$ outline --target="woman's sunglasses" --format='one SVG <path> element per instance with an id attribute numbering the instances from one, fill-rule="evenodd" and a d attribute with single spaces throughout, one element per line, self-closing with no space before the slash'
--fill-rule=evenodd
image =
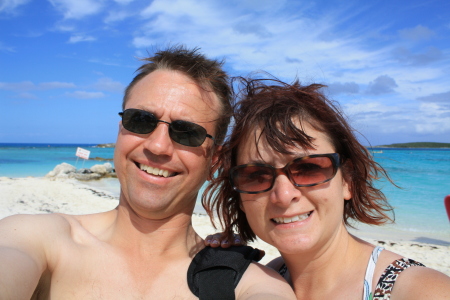
<path id="1" fill-rule="evenodd" d="M 339 154 L 335 153 L 329 154 L 319 154 L 302 157 L 295 159 L 282 168 L 276 168 L 267 164 L 246 164 L 233 167 L 230 172 L 230 180 L 233 187 L 238 193 L 256 194 L 265 192 L 270 190 L 274 187 L 275 180 L 278 175 L 283 174 L 287 176 L 293 185 L 300 187 L 309 187 L 325 183 L 331 180 L 335 175 L 340 165 Z"/>
<path id="2" fill-rule="evenodd" d="M 136 109 L 127 109 L 119 113 L 122 118 L 122 124 L 128 131 L 139 134 L 148 134 L 155 130 L 159 122 L 165 123 L 169 125 L 169 135 L 172 140 L 179 144 L 191 147 L 197 147 L 201 146 L 207 137 L 212 139 L 214 142 L 214 137 L 208 134 L 205 128 L 197 124 L 190 122 L 181 120 L 177 120 L 170 123 L 162 120 L 157 119 L 155 115 L 147 111 Z"/>

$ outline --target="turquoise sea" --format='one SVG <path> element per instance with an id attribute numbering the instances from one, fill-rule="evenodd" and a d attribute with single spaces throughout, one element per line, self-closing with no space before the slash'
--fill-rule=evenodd
<path id="1" fill-rule="evenodd" d="M 401 189 L 397 188 L 386 182 L 379 182 L 378 186 L 382 188 L 390 202 L 395 208 L 396 224 L 386 226 L 397 239 L 404 235 L 406 240 L 416 236 L 418 241 L 429 242 L 450 245 L 450 223 L 444 207 L 444 197 L 450 194 L 450 149 L 415 149 L 375 148 L 373 152 L 375 160 L 385 168 L 394 181 Z M 113 157 L 114 148 L 99 148 L 94 145 L 79 144 L 75 145 L 59 144 L 0 144 L 0 177 L 43 177 L 57 165 L 64 162 L 71 164 L 79 168 L 88 168 L 96 164 L 103 164 L 104 161 L 86 160 L 75 157 L 77 146 L 91 151 L 90 158 L 98 157 L 109 159 Z M 117 179 L 110 179 L 90 183 L 91 185 L 111 191 L 118 196 L 119 186 Z M 197 205 L 196 210 L 201 210 L 201 205 Z"/>

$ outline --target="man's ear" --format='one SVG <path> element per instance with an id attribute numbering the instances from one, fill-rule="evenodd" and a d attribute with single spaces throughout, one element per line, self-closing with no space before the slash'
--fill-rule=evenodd
<path id="1" fill-rule="evenodd" d="M 207 180 L 209 181 L 212 180 L 212 177 L 219 167 L 218 163 L 219 159 L 219 154 L 222 148 L 222 146 L 215 146 L 213 150 L 213 152 L 211 162 L 211 169 L 208 176 Z"/>

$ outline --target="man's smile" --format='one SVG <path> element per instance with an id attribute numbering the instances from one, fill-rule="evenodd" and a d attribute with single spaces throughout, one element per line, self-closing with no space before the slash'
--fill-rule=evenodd
<path id="1" fill-rule="evenodd" d="M 165 177 L 165 178 L 174 176 L 178 173 L 172 172 L 167 171 L 169 170 L 158 169 L 160 168 L 153 167 L 139 163 L 137 163 L 138 166 L 140 170 L 144 171 L 147 173 L 152 175 Z"/>

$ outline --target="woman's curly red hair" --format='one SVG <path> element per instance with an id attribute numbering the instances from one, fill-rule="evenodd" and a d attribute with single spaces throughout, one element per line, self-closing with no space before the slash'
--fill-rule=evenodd
<path id="1" fill-rule="evenodd" d="M 392 182 L 386 172 L 378 163 L 374 161 L 370 153 L 357 139 L 352 128 L 348 123 L 335 102 L 328 100 L 320 90 L 325 85 L 315 84 L 303 86 L 297 81 L 292 84 L 287 84 L 275 79 L 253 79 L 237 78 L 237 82 L 241 88 L 235 95 L 236 103 L 234 107 L 234 124 L 230 135 L 226 140 L 218 154 L 218 162 L 211 168 L 217 172 L 206 188 L 202 201 L 204 208 L 212 220 L 215 212 L 222 226 L 225 230 L 227 237 L 231 237 L 234 231 L 238 232 L 244 241 L 252 241 L 256 237 L 249 225 L 245 214 L 242 210 L 240 204 L 240 194 L 234 190 L 230 183 L 229 176 L 230 168 L 235 167 L 239 146 L 257 128 L 261 128 L 261 135 L 254 140 L 258 143 L 262 135 L 273 150 L 285 154 L 292 154 L 287 149 L 294 147 L 300 147 L 304 149 L 314 149 L 313 138 L 305 134 L 296 124 L 307 123 L 317 130 L 325 133 L 341 158 L 341 170 L 345 179 L 350 185 L 352 197 L 349 201 L 345 201 L 343 219 L 345 224 L 351 226 L 348 221 L 353 220 L 368 224 L 379 225 L 394 220 L 387 214 L 393 211 L 382 191 L 374 186 L 374 181 L 381 177 L 385 177 Z"/>

